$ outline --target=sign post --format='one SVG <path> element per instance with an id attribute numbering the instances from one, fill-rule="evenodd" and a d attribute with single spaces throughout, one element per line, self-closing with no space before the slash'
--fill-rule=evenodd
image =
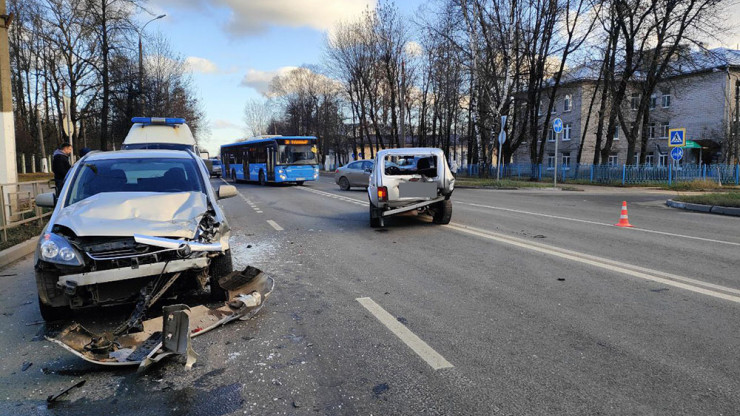
<path id="1" fill-rule="evenodd" d="M 558 149 L 559 135 L 563 129 L 563 123 L 560 118 L 556 118 L 553 122 L 553 130 L 555 134 L 555 145 L 554 168 L 554 172 L 553 187 L 556 187 L 557 183 L 558 165 Z"/>
<path id="2" fill-rule="evenodd" d="M 497 170 L 497 180 L 501 180 L 501 171 L 502 149 L 503 144 L 506 140 L 506 132 L 505 127 L 507 118 L 506 114 L 501 117 L 501 129 L 500 133 L 498 137 L 499 145 L 498 157 Z"/>

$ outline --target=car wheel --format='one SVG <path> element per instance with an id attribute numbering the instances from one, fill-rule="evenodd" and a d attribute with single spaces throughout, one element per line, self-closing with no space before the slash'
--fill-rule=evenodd
<path id="1" fill-rule="evenodd" d="M 209 270 L 210 280 L 209 282 L 210 286 L 210 295 L 212 302 L 228 300 L 228 291 L 222 288 L 218 283 L 218 279 L 229 274 L 233 271 L 233 267 L 231 251 L 227 250 L 224 255 L 212 258 Z"/>
<path id="2" fill-rule="evenodd" d="M 39 296 L 38 298 L 38 302 L 40 313 L 44 321 L 48 322 L 52 322 L 62 320 L 69 318 L 72 314 L 71 308 L 68 306 L 64 306 L 56 307 L 48 305 L 43 302 Z"/>
<path id="3" fill-rule="evenodd" d="M 350 188 L 350 184 L 347 178 L 345 177 L 341 177 L 339 180 L 339 186 L 342 191 L 348 191 Z"/>
<path id="4" fill-rule="evenodd" d="M 380 211 L 376 208 L 370 202 L 369 207 L 369 216 L 370 226 L 373 228 L 383 227 Z"/>
<path id="5" fill-rule="evenodd" d="M 449 224 L 451 219 L 452 211 L 452 204 L 451 200 L 447 199 L 440 202 L 436 203 L 434 209 L 433 222 L 437 224 Z"/>
<path id="6" fill-rule="evenodd" d="M 260 171 L 259 174 L 259 183 L 261 186 L 265 186 L 267 182 L 265 176 L 264 171 Z"/>

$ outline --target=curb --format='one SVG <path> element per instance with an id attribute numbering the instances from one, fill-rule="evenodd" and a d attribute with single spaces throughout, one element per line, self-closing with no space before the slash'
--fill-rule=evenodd
<path id="1" fill-rule="evenodd" d="M 740 208 L 717 206 L 713 206 L 701 204 L 687 203 L 676 201 L 670 199 L 666 201 L 666 205 L 670 207 L 692 211 L 699 212 L 740 217 Z"/>
<path id="2" fill-rule="evenodd" d="M 4 268 L 11 263 L 16 261 L 28 255 L 33 253 L 35 251 L 38 238 L 31 238 L 31 239 L 4 250 L 0 252 L 0 268 Z"/>

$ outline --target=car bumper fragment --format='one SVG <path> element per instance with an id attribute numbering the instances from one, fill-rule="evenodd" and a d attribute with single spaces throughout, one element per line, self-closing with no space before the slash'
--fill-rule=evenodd
<path id="1" fill-rule="evenodd" d="M 202 269 L 208 267 L 210 261 L 206 256 L 190 259 L 173 260 L 166 262 L 162 262 L 140 265 L 136 268 L 127 267 L 116 269 L 111 269 L 77 274 L 63 275 L 59 277 L 58 284 L 62 287 L 70 287 L 91 285 L 138 278 L 149 276 L 158 276 L 164 273 L 172 273 L 184 271 L 192 269 Z"/>
<path id="2" fill-rule="evenodd" d="M 219 284 L 229 292 L 229 301 L 210 306 L 200 305 L 189 307 L 182 305 L 172 305 L 162 308 L 167 319 L 160 316 L 143 321 L 143 331 L 114 337 L 111 333 L 111 328 L 102 328 L 93 333 L 78 323 L 73 323 L 55 334 L 45 336 L 48 340 L 60 346 L 81 359 L 95 364 L 107 366 L 139 366 L 139 371 L 144 371 L 149 365 L 172 355 L 186 355 L 186 368 L 190 368 L 197 358 L 190 343 L 190 338 L 201 335 L 228 323 L 238 320 L 246 320 L 255 316 L 261 309 L 274 288 L 274 279 L 255 268 L 249 267 L 241 272 L 235 272 L 218 280 Z"/>

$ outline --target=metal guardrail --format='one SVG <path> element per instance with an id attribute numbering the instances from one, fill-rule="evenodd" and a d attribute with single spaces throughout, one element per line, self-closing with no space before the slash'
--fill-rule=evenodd
<path id="1" fill-rule="evenodd" d="M 8 230 L 33 221 L 41 221 L 42 219 L 51 215 L 51 211 L 46 212 L 35 204 L 35 199 L 38 194 L 53 191 L 48 180 L 42 180 L 40 181 L 22 182 L 16 183 L 0 184 L 0 208 L 2 208 L 2 213 L 0 213 L 0 236 L 3 242 L 8 240 Z"/>
<path id="2" fill-rule="evenodd" d="M 677 167 L 671 165 L 665 166 L 643 165 L 562 165 L 558 166 L 558 180 L 563 182 L 574 181 L 607 184 L 666 184 L 670 185 L 677 182 L 687 182 L 697 180 L 706 180 L 731 185 L 740 185 L 740 165 L 685 165 Z M 554 168 L 545 166 L 541 164 L 509 164 L 502 167 L 501 178 L 510 179 L 529 179 L 533 178 L 540 180 L 547 178 L 552 179 L 554 174 Z M 479 165 L 469 165 L 464 168 L 458 169 L 457 174 L 464 176 L 475 177 L 479 176 Z M 492 165 L 489 169 L 489 177 L 496 178 L 498 169 Z"/>

